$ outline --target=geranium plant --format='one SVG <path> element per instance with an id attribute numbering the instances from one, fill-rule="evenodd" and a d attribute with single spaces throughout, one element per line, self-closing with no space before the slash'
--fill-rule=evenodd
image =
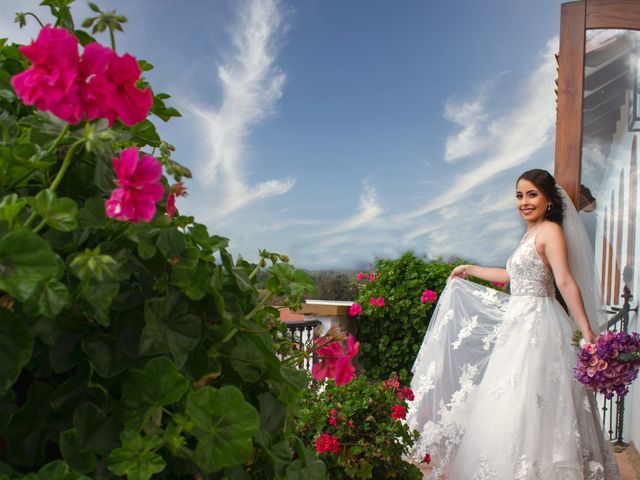
<path id="1" fill-rule="evenodd" d="M 173 147 L 160 139 L 152 120 L 168 120 L 180 114 L 166 103 L 170 95 L 153 91 L 141 74 L 153 67 L 132 55 L 115 53 L 115 34 L 127 19 L 89 4 L 98 16 L 84 23 L 93 33 L 77 28 L 68 9 L 73 0 L 44 0 L 56 23 L 43 27 L 35 41 L 23 48 L 0 39 L 0 383 L 0 479 L 161 478 L 256 478 L 323 479 L 326 467 L 288 427 L 296 400 L 310 378 L 275 354 L 287 348 L 277 310 L 268 305 L 276 295 L 294 308 L 313 289 L 309 277 L 289 264 L 287 256 L 261 250 L 260 266 L 230 255 L 226 238 L 212 234 L 192 217 L 180 215 L 178 198 L 186 193 L 183 181 L 191 177 L 190 171 L 172 158 Z M 108 29 L 111 42 L 107 47 L 91 35 Z M 263 272 L 264 291 L 256 289 L 258 272 Z M 36 14 L 30 12 L 16 17 L 22 23 Z"/>
<path id="2" fill-rule="evenodd" d="M 361 364 L 370 377 L 380 379 L 386 378 L 393 372 L 398 372 L 402 380 L 408 383 L 411 367 L 415 359 L 438 296 L 445 286 L 448 275 L 457 263 L 448 263 L 438 260 L 426 261 L 408 252 L 396 259 L 381 259 L 376 262 L 374 272 L 359 272 L 357 277 L 360 287 L 360 291 L 350 311 L 351 316 L 358 316 L 358 338 L 360 342 Z"/>
<path id="3" fill-rule="evenodd" d="M 403 460 L 418 436 L 416 431 L 411 432 L 403 420 L 406 416 L 407 400 L 414 396 L 408 387 L 402 387 L 396 377 L 384 382 L 370 380 L 361 376 L 344 386 L 338 386 L 331 382 L 318 385 L 307 393 L 297 425 L 299 435 L 309 444 L 313 445 L 327 467 L 329 478 L 336 480 L 357 478 L 364 479 L 394 478 L 401 480 L 419 480 L 423 475 L 416 466 Z"/>

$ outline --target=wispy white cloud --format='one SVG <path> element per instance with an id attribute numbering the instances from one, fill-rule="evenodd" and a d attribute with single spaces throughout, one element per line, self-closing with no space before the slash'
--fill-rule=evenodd
<path id="1" fill-rule="evenodd" d="M 237 22 L 231 29 L 231 50 L 224 62 L 218 65 L 217 78 L 222 94 L 218 109 L 208 109 L 193 105 L 186 106 L 198 119 L 208 147 L 207 156 L 200 175 L 205 186 L 216 188 L 223 200 L 220 211 L 225 215 L 260 199 L 289 192 L 295 183 L 295 178 L 271 179 L 255 185 L 249 185 L 246 180 L 247 173 L 246 160 L 248 136 L 254 127 L 276 113 L 276 106 L 283 94 L 285 75 L 275 62 L 286 26 L 278 0 L 249 0 L 243 7 Z"/>
<path id="2" fill-rule="evenodd" d="M 374 186 L 366 182 L 363 184 L 363 190 L 360 195 L 358 212 L 353 216 L 345 221 L 341 226 L 342 231 L 353 230 L 368 225 L 374 220 L 380 216 L 383 210 L 378 203 L 376 190 Z"/>
<path id="3" fill-rule="evenodd" d="M 486 129 L 490 137 L 489 144 L 493 146 L 475 168 L 471 168 L 455 177 L 448 188 L 434 198 L 430 199 L 427 204 L 409 213 L 406 218 L 417 218 L 457 202 L 473 193 L 475 188 L 487 182 L 499 174 L 525 162 L 536 152 L 550 142 L 555 120 L 554 95 L 553 85 L 556 73 L 554 55 L 557 50 L 558 41 L 556 37 L 549 41 L 532 72 L 521 88 L 520 101 L 510 110 L 493 120 Z"/>
<path id="4" fill-rule="evenodd" d="M 488 139 L 486 131 L 488 116 L 486 108 L 489 87 L 489 83 L 484 83 L 474 98 L 470 100 L 448 99 L 444 109 L 444 118 L 449 121 L 461 127 L 456 133 L 448 137 L 445 143 L 445 161 L 452 163 L 471 155 L 485 150 L 488 145 Z"/>

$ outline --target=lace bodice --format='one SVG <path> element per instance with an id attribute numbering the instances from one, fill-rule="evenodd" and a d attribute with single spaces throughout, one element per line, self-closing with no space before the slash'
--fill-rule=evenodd
<path id="1" fill-rule="evenodd" d="M 510 291 L 512 296 L 522 296 L 551 297 L 555 296 L 554 278 L 551 269 L 545 265 L 535 248 L 535 242 L 536 234 L 528 236 L 523 240 L 508 260 L 506 267 L 510 277 Z"/>

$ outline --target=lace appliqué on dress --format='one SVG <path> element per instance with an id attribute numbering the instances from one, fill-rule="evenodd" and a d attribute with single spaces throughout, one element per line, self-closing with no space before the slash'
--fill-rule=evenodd
<path id="1" fill-rule="evenodd" d="M 459 331 L 457 339 L 451 344 L 454 350 L 458 349 L 464 339 L 470 336 L 473 330 L 477 325 L 478 316 L 475 315 L 470 318 L 462 321 L 463 328 Z"/>

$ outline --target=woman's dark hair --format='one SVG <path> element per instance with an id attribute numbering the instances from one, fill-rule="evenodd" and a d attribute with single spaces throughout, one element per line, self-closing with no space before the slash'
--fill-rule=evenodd
<path id="1" fill-rule="evenodd" d="M 562 226 L 564 214 L 564 206 L 561 195 L 554 178 L 548 171 L 541 169 L 533 169 L 525 172 L 517 179 L 516 184 L 522 179 L 527 180 L 535 185 L 550 203 L 550 208 L 545 212 L 544 219 L 554 222 Z"/>

